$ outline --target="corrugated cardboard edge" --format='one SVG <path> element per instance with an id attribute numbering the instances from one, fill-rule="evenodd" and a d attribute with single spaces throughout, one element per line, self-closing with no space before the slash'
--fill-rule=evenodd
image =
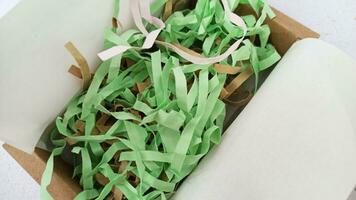
<path id="1" fill-rule="evenodd" d="M 282 55 L 286 52 L 295 41 L 305 38 L 318 38 L 319 34 L 297 22 L 276 9 L 273 9 L 277 16 L 275 19 L 267 21 L 271 29 L 271 36 L 270 41 Z M 59 158 L 56 158 L 54 173 L 51 185 L 49 186 L 49 190 L 55 199 L 62 200 L 73 199 L 77 193 L 81 190 L 78 181 L 73 181 L 71 177 L 72 175 L 72 168 Z M 49 153 L 39 149 L 36 149 L 32 155 L 25 153 L 15 148 L 5 144 L 4 147 L 15 160 L 39 183 L 40 183 L 42 173 L 46 165 L 46 162 L 49 156 Z M 227 118 L 233 120 L 227 124 L 230 124 L 235 119 L 238 112 L 238 110 L 232 108 L 227 115 Z"/>
<path id="2" fill-rule="evenodd" d="M 272 20 L 268 19 L 267 22 L 270 26 L 271 32 L 270 42 L 273 44 L 280 54 L 284 55 L 287 51 L 292 45 L 292 44 L 298 40 L 306 38 L 319 38 L 320 36 L 319 34 L 308 28 L 279 11 L 275 9 L 273 9 L 277 17 L 276 18 Z M 284 41 L 285 42 L 280 42 L 280 41 Z"/>

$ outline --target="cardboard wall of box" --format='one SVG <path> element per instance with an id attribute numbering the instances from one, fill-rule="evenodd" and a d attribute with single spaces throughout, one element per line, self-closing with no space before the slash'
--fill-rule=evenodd
<path id="1" fill-rule="evenodd" d="M 268 23 L 271 29 L 271 34 L 270 41 L 282 56 L 294 42 L 301 39 L 310 37 L 315 38 L 319 38 L 318 34 L 287 16 L 281 12 L 274 9 L 277 17 L 272 20 L 268 20 Z M 72 180 L 72 167 L 67 164 L 60 158 L 56 158 L 52 182 L 49 187 L 49 191 L 55 199 L 62 200 L 73 199 L 81 189 L 76 179 Z M 9 145 L 5 144 L 4 147 L 15 160 L 39 183 L 40 183 L 42 173 L 45 168 L 47 159 L 48 159 L 50 153 L 40 149 L 35 149 L 34 153 L 30 155 Z M 239 112 L 239 110 L 233 107 L 229 106 L 225 124 L 230 124 L 236 117 Z M 245 13 L 251 11 L 243 9 L 239 12 Z"/>

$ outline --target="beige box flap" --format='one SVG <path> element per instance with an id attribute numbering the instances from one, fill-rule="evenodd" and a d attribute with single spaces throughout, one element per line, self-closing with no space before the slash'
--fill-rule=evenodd
<path id="1" fill-rule="evenodd" d="M 0 139 L 29 153 L 33 151 L 36 144 L 45 129 L 65 107 L 69 100 L 81 89 L 81 82 L 67 72 L 70 65 L 76 63 L 64 47 L 65 43 L 71 40 L 87 59 L 93 71 L 100 62 L 96 54 L 102 50 L 104 29 L 111 27 L 114 0 L 89 0 L 83 1 L 61 0 L 24 0 L 0 20 L 0 131 Z M 121 1 L 120 20 L 124 28 L 132 27 L 133 23 L 129 7 L 129 1 Z"/>
<path id="2" fill-rule="evenodd" d="M 195 200 L 235 199 L 294 200 L 304 199 L 309 200 L 320 199 L 324 200 L 347 199 L 356 182 L 356 94 L 354 90 L 356 86 L 356 63 L 348 56 L 338 49 L 320 40 L 314 39 L 307 39 L 295 43 L 287 52 L 248 105 L 223 135 L 223 141 L 205 157 L 194 172 L 189 176 L 178 190 L 174 199 Z"/>

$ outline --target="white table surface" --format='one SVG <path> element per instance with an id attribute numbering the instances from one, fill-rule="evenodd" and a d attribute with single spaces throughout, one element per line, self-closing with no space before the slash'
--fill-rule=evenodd
<path id="1" fill-rule="evenodd" d="M 298 0 L 269 0 L 270 4 L 300 22 L 311 28 L 321 34 L 321 39 L 333 44 L 340 48 L 356 59 L 356 1 L 354 0 Z M 1 146 L 0 149 L 0 199 L 7 200 L 21 199 L 34 200 L 39 199 L 39 186 L 8 154 Z M 20 0 L 0 0 L 0 18 L 18 2 Z M 352 194 L 348 200 L 356 200 L 356 194 Z"/>

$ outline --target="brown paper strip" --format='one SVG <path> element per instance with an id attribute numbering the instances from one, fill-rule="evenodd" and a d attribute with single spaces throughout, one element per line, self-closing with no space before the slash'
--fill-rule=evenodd
<path id="1" fill-rule="evenodd" d="M 69 73 L 76 77 L 80 79 L 82 79 L 82 76 L 80 68 L 75 65 L 71 65 L 71 66 L 68 70 Z M 93 74 L 91 74 L 91 77 L 93 77 Z"/>
<path id="2" fill-rule="evenodd" d="M 114 200 L 122 200 L 123 198 L 123 194 L 118 188 L 114 186 L 113 190 L 113 194 Z"/>
<path id="3" fill-rule="evenodd" d="M 247 69 L 241 73 L 226 86 L 222 91 L 220 95 L 221 100 L 222 99 L 226 99 L 227 98 L 237 89 L 253 74 L 253 70 L 250 68 Z"/>
<path id="4" fill-rule="evenodd" d="M 100 173 L 96 173 L 98 174 L 95 174 L 95 178 L 97 182 L 101 185 L 105 186 L 106 185 L 110 182 L 109 179 Z"/>
<path id="5" fill-rule="evenodd" d="M 71 146 L 72 146 L 76 144 L 78 142 L 70 138 L 67 137 L 65 138 L 64 139 L 70 147 Z"/>
<path id="6" fill-rule="evenodd" d="M 138 83 L 136 84 L 139 92 L 142 93 L 147 87 L 151 85 L 151 83 L 150 79 L 146 79 L 144 82 L 140 83 Z"/>
<path id="7" fill-rule="evenodd" d="M 78 119 L 75 123 L 75 128 L 77 129 L 77 133 L 81 135 L 83 135 L 85 130 L 85 123 L 83 121 L 79 120 Z"/>
<path id="8" fill-rule="evenodd" d="M 85 127 L 85 123 L 83 121 L 79 120 L 77 120 L 74 125 L 76 129 L 75 131 L 76 133 L 72 136 L 77 136 L 84 135 Z M 63 139 L 71 146 L 74 145 L 79 142 L 70 138 L 67 137 Z"/>
<path id="9" fill-rule="evenodd" d="M 80 68 L 74 65 L 70 65 L 72 66 L 68 69 L 68 72 L 72 74 L 74 76 L 80 79 L 82 79 L 82 76 Z"/>
<path id="10" fill-rule="evenodd" d="M 230 104 L 233 105 L 238 108 L 244 106 L 252 99 L 253 95 L 254 94 L 250 91 L 245 91 L 246 94 L 247 92 L 247 96 L 239 100 L 235 100 L 228 98 L 227 98 L 223 100 Z M 244 94 L 237 94 L 238 96 L 242 96 Z"/>
<path id="11" fill-rule="evenodd" d="M 220 45 L 222 40 L 221 39 L 220 37 L 217 37 L 215 41 L 216 46 L 217 45 Z"/>
<path id="12" fill-rule="evenodd" d="M 134 63 L 135 65 L 135 61 L 132 60 L 128 58 L 125 59 L 126 63 L 126 66 L 129 67 L 133 65 Z"/>
<path id="13" fill-rule="evenodd" d="M 68 42 L 65 46 L 65 47 L 71 54 L 74 58 L 78 64 L 80 68 L 81 73 L 83 80 L 83 88 L 84 90 L 88 88 L 89 85 L 91 80 L 91 76 L 89 66 L 86 60 L 76 47 L 70 42 Z"/>
<path id="14" fill-rule="evenodd" d="M 111 145 L 112 145 L 118 141 L 118 139 L 114 139 L 112 140 L 106 140 L 104 143 Z"/>
<path id="15" fill-rule="evenodd" d="M 168 0 L 165 5 L 163 16 L 163 21 L 165 21 L 171 16 L 173 9 L 173 2 L 172 0 Z"/>
<path id="16" fill-rule="evenodd" d="M 114 196 L 115 195 L 111 194 L 107 197 L 106 198 L 105 200 L 114 200 Z"/>
<path id="17" fill-rule="evenodd" d="M 118 28 L 118 21 L 114 16 L 112 19 L 112 25 L 114 28 Z"/>
<path id="18" fill-rule="evenodd" d="M 129 161 L 121 161 L 119 166 L 118 171 L 119 173 L 123 173 L 124 171 L 127 167 L 129 163 L 127 162 Z"/>
<path id="19" fill-rule="evenodd" d="M 121 23 L 117 18 L 113 17 L 112 20 L 112 24 L 113 28 L 117 28 L 115 29 L 119 28 L 117 29 L 121 30 L 123 29 L 123 27 Z"/>
<path id="20" fill-rule="evenodd" d="M 174 6 L 174 11 L 177 11 L 182 10 L 188 7 L 186 6 L 189 6 L 189 0 L 177 0 Z"/>
<path id="21" fill-rule="evenodd" d="M 113 186 L 112 190 L 110 191 L 112 191 L 112 195 L 110 195 L 109 199 L 120 200 L 123 198 L 123 194 L 117 187 Z M 104 176 L 100 173 L 96 173 L 98 174 L 95 174 L 95 178 L 97 182 L 101 185 L 105 186 L 106 185 L 110 182 L 108 178 Z"/>
<path id="22" fill-rule="evenodd" d="M 113 108 L 114 111 L 121 111 L 124 107 L 122 104 L 118 103 L 114 105 Z"/>
<path id="23" fill-rule="evenodd" d="M 217 72 L 221 73 L 232 74 L 236 74 L 240 72 L 241 71 L 241 67 L 235 66 L 237 67 L 230 66 L 232 65 L 218 64 L 214 64 L 214 68 L 215 68 Z M 187 48 L 178 44 L 174 44 L 176 47 L 184 51 L 189 54 L 200 57 L 204 58 L 206 56 L 204 56 L 197 52 L 193 50 Z"/>
<path id="24" fill-rule="evenodd" d="M 111 128 L 112 124 L 107 124 L 107 123 L 110 118 L 110 116 L 104 113 L 101 113 L 101 114 L 100 118 L 96 121 L 96 125 L 95 125 L 98 131 L 102 133 L 106 132 Z M 109 110 L 113 111 L 115 110 L 111 109 Z"/>
<path id="25" fill-rule="evenodd" d="M 214 64 L 214 67 L 216 71 L 220 73 L 231 74 L 236 74 L 240 72 L 241 71 L 241 67 L 235 66 L 237 67 L 230 66 L 232 65 L 218 64 Z"/>

